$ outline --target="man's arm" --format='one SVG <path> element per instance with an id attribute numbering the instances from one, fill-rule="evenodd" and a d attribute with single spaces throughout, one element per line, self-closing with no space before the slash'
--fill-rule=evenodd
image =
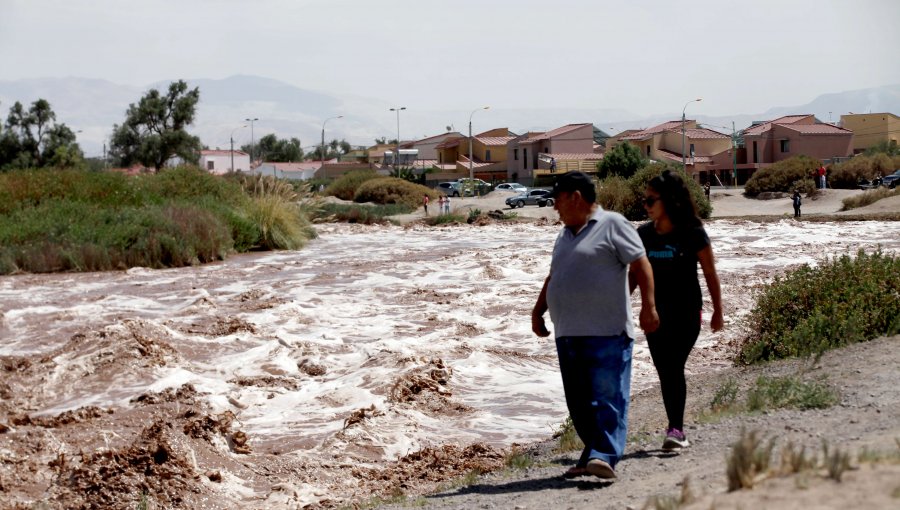
<path id="1" fill-rule="evenodd" d="M 630 264 L 629 273 L 629 282 L 633 276 L 640 290 L 642 303 L 639 318 L 640 326 L 645 333 L 649 333 L 655 331 L 659 325 L 659 319 L 655 306 L 654 283 L 653 279 L 652 268 L 647 257 L 643 256 Z"/>
<path id="2" fill-rule="evenodd" d="M 549 274 L 544 283 L 532 312 L 532 329 L 535 334 L 540 337 L 547 337 L 551 333 L 547 330 L 543 316 L 548 309 L 546 298 L 547 289 L 550 278 Z"/>

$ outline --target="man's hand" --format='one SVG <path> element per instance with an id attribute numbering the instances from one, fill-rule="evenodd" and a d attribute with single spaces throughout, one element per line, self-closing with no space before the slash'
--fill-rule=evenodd
<path id="1" fill-rule="evenodd" d="M 532 330 L 537 336 L 542 337 L 548 337 L 550 334 L 546 327 L 543 315 L 532 314 Z"/>
<path id="2" fill-rule="evenodd" d="M 656 330 L 659 325 L 659 320 L 655 305 L 654 284 L 652 268 L 646 256 L 642 256 L 641 258 L 631 263 L 629 270 L 629 280 L 636 282 L 638 287 L 640 288 L 642 304 L 639 317 L 640 328 L 646 333 L 650 333 Z"/>

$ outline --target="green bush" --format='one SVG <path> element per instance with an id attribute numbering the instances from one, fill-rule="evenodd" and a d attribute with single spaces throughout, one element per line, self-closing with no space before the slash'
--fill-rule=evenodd
<path id="1" fill-rule="evenodd" d="M 382 224 L 390 222 L 387 217 L 400 214 L 407 214 L 412 212 L 416 209 L 403 204 L 376 205 L 362 204 L 335 204 L 324 204 L 317 210 L 312 218 L 318 221 L 333 221 L 364 224 Z"/>
<path id="2" fill-rule="evenodd" d="M 843 205 L 841 210 L 845 211 L 869 205 L 879 200 L 890 197 L 900 195 L 900 189 L 896 189 L 891 190 L 886 188 L 881 187 L 876 189 L 868 190 L 860 195 L 849 197 L 842 200 Z"/>
<path id="3" fill-rule="evenodd" d="M 424 194 L 428 195 L 436 210 L 437 205 L 435 201 L 441 196 L 438 192 L 421 185 L 409 182 L 400 178 L 390 177 L 382 177 L 375 179 L 367 180 L 359 186 L 353 200 L 359 203 L 371 202 L 378 204 L 401 204 L 415 209 L 422 204 Z"/>
<path id="4" fill-rule="evenodd" d="M 136 266 L 169 267 L 219 260 L 234 250 L 245 251 L 255 248 L 296 248 L 315 235 L 304 210 L 295 200 L 296 196 L 291 185 L 271 178 L 225 179 L 207 173 L 195 167 L 178 167 L 155 174 L 134 176 L 107 172 L 86 172 L 48 169 L 8 172 L 0 176 L 0 274 L 20 270 L 33 272 L 99 270 Z"/>
<path id="5" fill-rule="evenodd" d="M 856 189 L 860 180 L 864 179 L 870 181 L 877 176 L 883 176 L 892 173 L 895 169 L 900 168 L 900 156 L 890 156 L 884 153 L 878 152 L 869 155 L 858 155 L 845 162 L 833 165 L 828 174 L 829 185 L 834 188 L 845 189 Z"/>
<path id="6" fill-rule="evenodd" d="M 667 169 L 674 172 L 681 172 L 681 170 L 671 166 L 660 163 L 653 163 L 640 169 L 626 180 L 617 176 L 607 178 L 601 181 L 598 188 L 598 202 L 604 209 L 619 212 L 630 220 L 635 221 L 643 220 L 647 218 L 646 212 L 642 204 L 644 193 L 650 181 Z M 712 208 L 701 186 L 690 177 L 681 173 L 697 206 L 700 217 L 706 219 L 710 216 Z"/>
<path id="7" fill-rule="evenodd" d="M 747 410 L 752 411 L 762 411 L 770 409 L 793 408 L 805 410 L 810 409 L 822 409 L 830 407 L 837 403 L 839 399 L 837 392 L 830 386 L 822 382 L 807 382 L 791 376 L 785 377 L 773 377 L 760 376 L 757 380 L 755 386 L 751 388 L 747 396 Z"/>
<path id="8" fill-rule="evenodd" d="M 213 213 L 191 204 L 152 205 L 139 208 L 131 207 L 114 209 L 68 200 L 43 201 L 38 207 L 21 209 L 8 216 L 9 221 L 0 222 L 0 272 L 7 273 L 19 270 L 31 272 L 84 271 L 119 269 L 136 266 L 156 268 L 187 265 L 223 259 L 233 248 L 227 225 Z"/>
<path id="9" fill-rule="evenodd" d="M 775 359 L 819 354 L 827 350 L 885 335 L 892 335 L 900 331 L 900 259 L 878 251 L 868 255 L 860 249 L 855 258 L 845 255 L 822 261 L 816 269 L 807 264 L 778 278 L 762 291 L 748 317 L 749 336 L 742 342 L 737 361 L 749 364 Z"/>
<path id="10" fill-rule="evenodd" d="M 619 176 L 613 176 L 602 180 L 597 187 L 597 203 L 605 210 L 616 211 L 625 214 L 626 211 L 630 211 L 634 209 L 635 203 L 639 198 L 632 192 L 627 179 Z"/>
<path id="11" fill-rule="evenodd" d="M 812 183 L 815 172 L 821 164 L 818 160 L 804 155 L 800 155 L 776 163 L 768 167 L 763 168 L 755 172 L 745 184 L 745 194 L 752 197 L 764 192 L 791 192 L 798 187 L 803 187 L 803 182 L 808 181 Z M 814 182 L 812 185 L 814 190 Z"/>
<path id="12" fill-rule="evenodd" d="M 325 195 L 334 197 L 344 200 L 353 200 L 359 187 L 364 183 L 373 179 L 382 178 L 377 173 L 371 170 L 358 170 L 349 172 L 337 179 L 327 186 L 324 192 Z"/>

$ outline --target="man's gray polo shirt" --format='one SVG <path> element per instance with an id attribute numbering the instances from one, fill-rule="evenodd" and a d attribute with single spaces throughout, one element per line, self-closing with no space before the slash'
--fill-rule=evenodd
<path id="1" fill-rule="evenodd" d="M 586 226 L 576 235 L 568 228 L 564 227 L 557 238 L 553 251 L 547 294 L 548 306 L 556 337 L 571 336 L 614 336 L 625 332 L 631 339 L 635 338 L 628 286 L 628 274 L 629 264 L 643 256 L 645 252 L 637 230 L 619 213 L 604 211 L 598 207 Z"/>

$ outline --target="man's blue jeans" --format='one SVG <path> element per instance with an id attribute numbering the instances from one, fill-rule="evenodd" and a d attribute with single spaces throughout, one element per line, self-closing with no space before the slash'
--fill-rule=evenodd
<path id="1" fill-rule="evenodd" d="M 576 431 L 586 446 L 577 465 L 583 468 L 590 459 L 598 458 L 614 466 L 622 458 L 626 442 L 628 405 L 629 407 L 633 340 L 624 335 L 605 337 L 560 337 L 556 339 L 559 362 L 567 404 Z"/>

